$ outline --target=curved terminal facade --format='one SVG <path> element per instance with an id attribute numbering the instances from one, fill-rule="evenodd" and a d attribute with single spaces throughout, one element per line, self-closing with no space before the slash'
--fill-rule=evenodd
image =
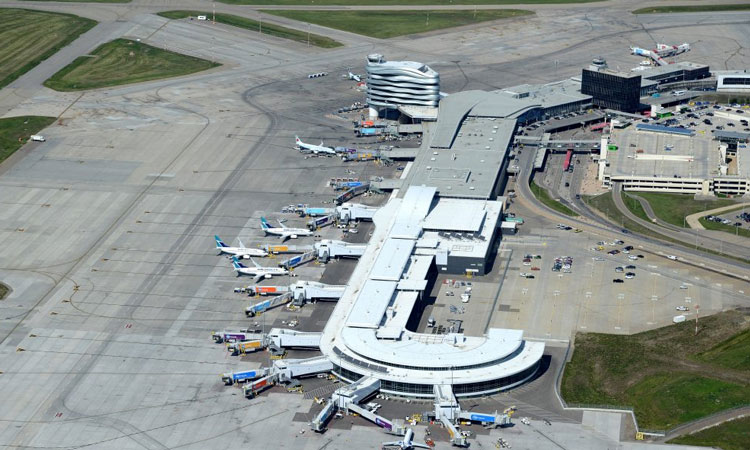
<path id="1" fill-rule="evenodd" d="M 344 381 L 353 382 L 364 376 L 379 378 L 382 392 L 413 397 L 434 398 L 434 385 L 451 385 L 456 397 L 479 396 L 510 388 L 529 380 L 537 372 L 544 350 L 544 343 L 525 341 L 521 330 L 491 329 L 483 336 L 466 336 L 462 333 L 434 334 L 417 333 L 407 330 L 407 323 L 428 286 L 429 274 L 445 255 L 441 255 L 441 243 L 422 227 L 439 219 L 432 214 L 441 208 L 435 187 L 411 186 L 403 198 L 394 198 L 376 213 L 374 220 L 376 227 L 369 244 L 324 330 L 320 343 L 321 351 L 333 362 L 334 370 Z M 488 226 L 492 232 L 497 226 L 498 209 L 493 201 L 463 200 L 466 204 L 465 211 L 473 211 L 466 220 L 476 222 L 480 233 Z M 451 218 L 445 217 L 445 224 L 450 226 Z"/>
<path id="2" fill-rule="evenodd" d="M 367 79 L 367 101 L 370 106 L 379 107 L 391 107 L 395 108 L 401 105 L 430 106 L 434 107 L 438 105 L 440 97 L 439 74 L 426 65 L 411 61 L 386 61 L 381 54 L 370 54 L 366 65 Z"/>

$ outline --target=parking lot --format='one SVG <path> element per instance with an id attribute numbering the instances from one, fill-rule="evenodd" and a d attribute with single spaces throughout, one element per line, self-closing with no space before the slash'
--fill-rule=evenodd
<path id="1" fill-rule="evenodd" d="M 700 314 L 710 314 L 735 304 L 746 295 L 739 284 L 720 275 L 685 266 L 677 262 L 655 255 L 640 247 L 625 250 L 629 245 L 626 239 L 620 244 L 610 241 L 603 241 L 587 233 L 579 233 L 536 222 L 532 219 L 525 222 L 517 236 L 503 236 L 500 253 L 508 265 L 496 305 L 492 312 L 490 326 L 525 329 L 527 337 L 542 339 L 569 339 L 575 331 L 603 332 L 629 334 L 672 323 L 674 316 L 682 314 L 694 318 L 696 306 L 700 306 Z M 564 256 L 572 257 L 570 272 L 554 271 L 555 259 Z M 531 258 L 531 265 L 524 265 L 524 257 L 529 254 L 541 256 Z M 532 273 L 535 278 L 521 277 L 521 273 Z M 677 307 L 686 307 L 689 311 L 679 311 Z"/>

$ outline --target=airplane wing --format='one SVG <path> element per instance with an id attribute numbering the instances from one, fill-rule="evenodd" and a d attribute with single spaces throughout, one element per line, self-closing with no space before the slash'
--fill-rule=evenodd
<path id="1" fill-rule="evenodd" d="M 398 447 L 402 448 L 403 447 L 403 443 L 400 441 L 392 441 L 390 442 L 384 442 L 380 445 L 383 447 Z"/>
<path id="2" fill-rule="evenodd" d="M 258 282 L 265 277 L 265 275 L 261 273 L 262 274 L 256 274 L 253 279 L 254 284 L 255 283 L 259 283 Z"/>
<path id="3" fill-rule="evenodd" d="M 278 221 L 280 228 L 284 229 L 288 228 L 281 222 L 281 220 Z"/>
<path id="4" fill-rule="evenodd" d="M 284 242 L 288 239 L 290 238 L 291 234 L 285 233 L 283 233 L 279 235 L 279 239 L 280 238 L 282 242 Z"/>
<path id="5" fill-rule="evenodd" d="M 239 247 L 241 248 L 245 248 L 244 244 L 243 243 L 239 237 L 238 239 Z"/>
<path id="6" fill-rule="evenodd" d="M 250 260 L 254 265 L 257 268 L 259 268 L 262 267 L 251 258 L 250 259 Z"/>

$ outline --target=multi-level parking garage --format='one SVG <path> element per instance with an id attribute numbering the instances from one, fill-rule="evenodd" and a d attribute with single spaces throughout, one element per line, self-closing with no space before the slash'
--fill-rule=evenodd
<path id="1" fill-rule="evenodd" d="M 367 102 L 371 107 L 390 108 L 396 108 L 403 105 L 426 106 L 437 107 L 440 97 L 440 85 L 439 74 L 426 65 L 421 63 L 410 61 L 386 61 L 381 54 L 370 54 L 367 59 L 366 71 L 367 75 Z"/>

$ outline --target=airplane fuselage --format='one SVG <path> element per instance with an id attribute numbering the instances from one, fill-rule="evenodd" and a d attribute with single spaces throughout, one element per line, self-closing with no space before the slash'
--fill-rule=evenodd
<path id="1" fill-rule="evenodd" d="M 222 253 L 233 255 L 239 257 L 266 257 L 268 254 L 264 250 L 251 248 L 235 247 L 225 247 L 217 246 L 216 248 Z"/>

